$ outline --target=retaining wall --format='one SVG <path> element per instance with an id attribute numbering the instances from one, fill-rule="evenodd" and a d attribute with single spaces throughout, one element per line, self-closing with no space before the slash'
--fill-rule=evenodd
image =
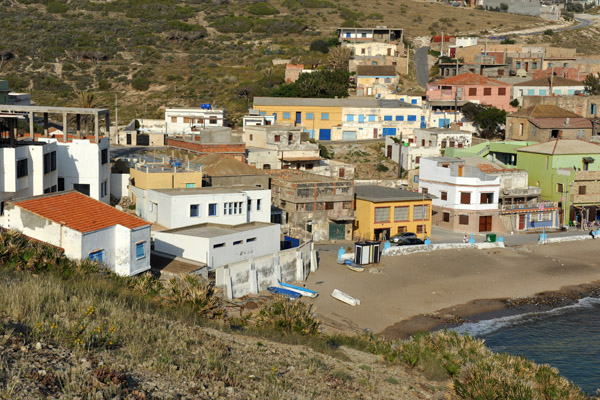
<path id="1" fill-rule="evenodd" d="M 388 256 L 396 256 L 424 252 L 454 249 L 480 249 L 501 248 L 505 247 L 503 242 L 485 242 L 481 243 L 449 243 L 415 246 L 393 246 L 383 251 L 383 255 Z"/>

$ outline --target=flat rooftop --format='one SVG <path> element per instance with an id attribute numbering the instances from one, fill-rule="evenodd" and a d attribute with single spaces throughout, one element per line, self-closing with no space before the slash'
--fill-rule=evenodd
<path id="1" fill-rule="evenodd" d="M 271 175 L 273 178 L 285 181 L 288 181 L 296 183 L 307 183 L 311 182 L 322 183 L 345 182 L 350 182 L 348 180 L 325 176 L 315 174 L 301 171 L 293 170 L 262 170 Z"/>
<path id="2" fill-rule="evenodd" d="M 249 231 L 260 228 L 276 225 L 277 224 L 262 222 L 251 222 L 237 225 L 226 225 L 210 223 L 206 223 L 185 227 L 168 230 L 162 232 L 205 238 L 209 238 L 218 237 L 231 234 Z"/>
<path id="3" fill-rule="evenodd" d="M 385 187 L 374 185 L 359 185 L 354 188 L 356 198 L 372 202 L 408 201 L 431 199 L 436 198 L 434 196 L 417 192 L 413 192 L 401 189 Z"/>
<path id="4" fill-rule="evenodd" d="M 91 108 L 69 107 L 43 106 L 31 106 L 9 105 L 0 105 L 0 112 L 22 112 L 45 113 L 52 113 L 61 114 L 65 113 L 70 114 L 87 114 L 91 115 L 98 114 L 109 114 L 109 109 L 105 108 Z"/>
<path id="5" fill-rule="evenodd" d="M 231 193 L 242 193 L 243 191 L 254 190 L 267 190 L 269 189 L 260 188 L 255 186 L 251 186 L 247 185 L 248 186 L 222 187 L 213 187 L 191 188 L 169 189 L 148 189 L 150 190 L 172 196 L 184 196 L 202 194 L 208 194 Z"/>

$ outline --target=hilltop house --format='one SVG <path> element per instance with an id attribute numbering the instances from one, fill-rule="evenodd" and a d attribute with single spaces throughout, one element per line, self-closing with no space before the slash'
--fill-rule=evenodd
<path id="1" fill-rule="evenodd" d="M 398 77 L 394 66 L 378 65 L 357 65 L 356 82 L 356 92 L 357 96 L 378 96 L 393 93 L 397 90 L 398 81 Z"/>
<path id="2" fill-rule="evenodd" d="M 583 94 L 585 91 L 585 85 L 581 82 L 556 76 L 552 76 L 548 77 L 542 77 L 513 85 L 512 97 L 518 100 L 521 105 L 523 96 L 541 96 L 564 95 L 574 95 L 579 93 Z"/>
<path id="3" fill-rule="evenodd" d="M 141 219 L 123 212 L 71 189 L 71 191 L 49 194 L 10 201 L 5 206 L 5 213 L 1 224 L 3 228 L 16 230 L 29 237 L 63 249 L 67 257 L 77 260 L 89 259 L 102 262 L 119 275 L 130 276 L 150 269 L 150 224 Z"/>
<path id="4" fill-rule="evenodd" d="M 405 73 L 406 67 L 406 59 L 403 57 L 405 52 L 403 38 L 403 30 L 398 28 L 377 27 L 375 28 L 364 28 L 344 27 L 337 29 L 339 41 L 343 47 L 348 47 L 351 51 L 351 57 L 349 61 L 349 71 L 353 72 L 357 71 L 358 66 L 368 65 L 369 66 L 389 66 L 393 67 L 396 73 Z"/>

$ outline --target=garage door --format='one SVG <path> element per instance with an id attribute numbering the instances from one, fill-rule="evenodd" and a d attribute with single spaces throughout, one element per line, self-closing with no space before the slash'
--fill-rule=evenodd
<path id="1" fill-rule="evenodd" d="M 330 222 L 329 227 L 329 240 L 341 239 L 345 239 L 345 224 L 342 223 Z"/>
<path id="2" fill-rule="evenodd" d="M 356 140 L 357 138 L 357 133 L 354 131 L 343 131 L 343 140 Z"/>
<path id="3" fill-rule="evenodd" d="M 396 128 L 385 128 L 384 126 L 383 131 L 383 136 L 395 136 L 396 134 Z"/>
<path id="4" fill-rule="evenodd" d="M 331 129 L 320 129 L 319 132 L 319 140 L 331 140 Z"/>

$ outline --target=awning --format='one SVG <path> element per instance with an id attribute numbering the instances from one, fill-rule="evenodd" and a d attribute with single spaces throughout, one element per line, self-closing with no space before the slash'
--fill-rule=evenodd
<path id="1" fill-rule="evenodd" d="M 583 157 L 583 161 L 587 163 L 593 163 L 595 161 L 594 158 L 590 157 Z"/>
<path id="2" fill-rule="evenodd" d="M 340 222 L 349 221 L 354 221 L 356 217 L 352 216 L 334 216 L 336 217 L 329 216 L 329 219 L 335 221 L 342 221 Z"/>

